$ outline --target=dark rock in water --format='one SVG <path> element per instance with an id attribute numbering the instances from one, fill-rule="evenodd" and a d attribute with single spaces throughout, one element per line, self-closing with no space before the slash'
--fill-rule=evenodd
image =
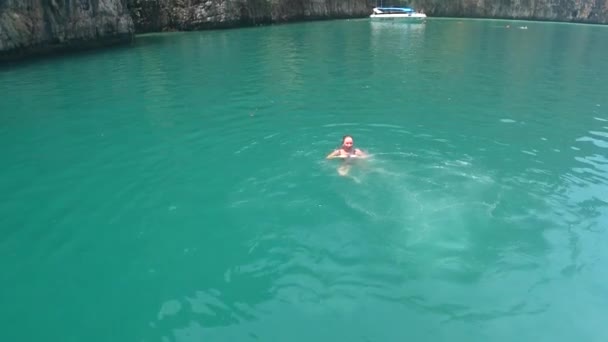
<path id="1" fill-rule="evenodd" d="M 0 60 L 15 59 L 25 56 L 44 54 L 52 52 L 129 42 L 133 39 L 134 27 L 128 10 L 126 0 L 0 0 Z"/>

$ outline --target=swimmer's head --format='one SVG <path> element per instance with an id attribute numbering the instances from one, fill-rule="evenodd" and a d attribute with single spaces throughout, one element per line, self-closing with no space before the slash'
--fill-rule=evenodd
<path id="1" fill-rule="evenodd" d="M 345 135 L 343 138 L 342 144 L 342 148 L 346 150 L 348 150 L 352 148 L 354 144 L 354 139 L 349 135 Z"/>

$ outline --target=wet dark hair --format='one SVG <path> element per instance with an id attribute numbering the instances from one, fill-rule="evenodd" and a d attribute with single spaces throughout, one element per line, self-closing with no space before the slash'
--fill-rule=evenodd
<path id="1" fill-rule="evenodd" d="M 350 137 L 350 138 L 354 140 L 354 138 L 350 135 L 344 135 L 342 138 L 342 144 L 344 144 L 345 139 Z"/>

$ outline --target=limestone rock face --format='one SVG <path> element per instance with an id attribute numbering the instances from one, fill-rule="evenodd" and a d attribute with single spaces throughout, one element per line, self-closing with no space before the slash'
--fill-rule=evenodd
<path id="1" fill-rule="evenodd" d="M 448 0 L 412 0 L 408 3 L 417 9 L 423 10 L 428 16 L 473 17 L 542 20 L 608 24 L 608 0 Z"/>
<path id="2" fill-rule="evenodd" d="M 134 32 L 134 25 L 127 7 L 127 0 L 0 0 L 0 59 L 68 49 L 119 43 L 132 40 Z"/>
<path id="3" fill-rule="evenodd" d="M 380 4 L 381 0 L 0 0 L 0 59 L 11 58 L 54 51 L 120 43 L 132 40 L 135 32 L 152 32 L 176 30 L 193 30 L 242 26 L 300 20 L 367 17 L 374 6 Z M 473 17 L 565 21 L 608 24 L 608 0 L 420 0 L 396 1 L 385 0 L 384 3 L 408 5 L 424 12 L 431 17 Z"/>
<path id="4" fill-rule="evenodd" d="M 174 30 L 193 30 L 209 28 L 228 27 L 297 20 L 362 17 L 370 15 L 375 2 L 367 0 L 129 0 L 129 5 L 137 32 L 150 32 Z"/>
<path id="5" fill-rule="evenodd" d="M 373 7 L 382 3 L 386 5 L 395 4 L 407 5 L 423 11 L 429 16 L 448 17 L 475 17 L 565 21 L 608 24 L 608 0 L 403 0 L 324 0 L 129 0 L 129 5 L 137 32 L 150 32 L 170 30 L 190 30 L 299 20 L 331 18 L 364 17 L 369 15 Z"/>

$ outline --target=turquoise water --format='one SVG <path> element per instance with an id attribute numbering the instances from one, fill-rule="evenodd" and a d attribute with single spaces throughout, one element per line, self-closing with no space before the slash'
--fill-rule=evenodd
<path id="1" fill-rule="evenodd" d="M 604 322 L 608 314 L 608 231 L 608 64 L 607 27 L 543 23 L 432 19 L 423 24 L 371 22 L 366 19 L 295 24 L 246 29 L 139 36 L 133 47 L 104 50 L 0 68 L 0 192 L 1 340 L 12 341 L 541 341 L 606 341 Z M 347 178 L 337 175 L 338 162 L 323 160 L 345 134 L 353 134 L 356 144 L 373 156 L 353 165 Z"/>

